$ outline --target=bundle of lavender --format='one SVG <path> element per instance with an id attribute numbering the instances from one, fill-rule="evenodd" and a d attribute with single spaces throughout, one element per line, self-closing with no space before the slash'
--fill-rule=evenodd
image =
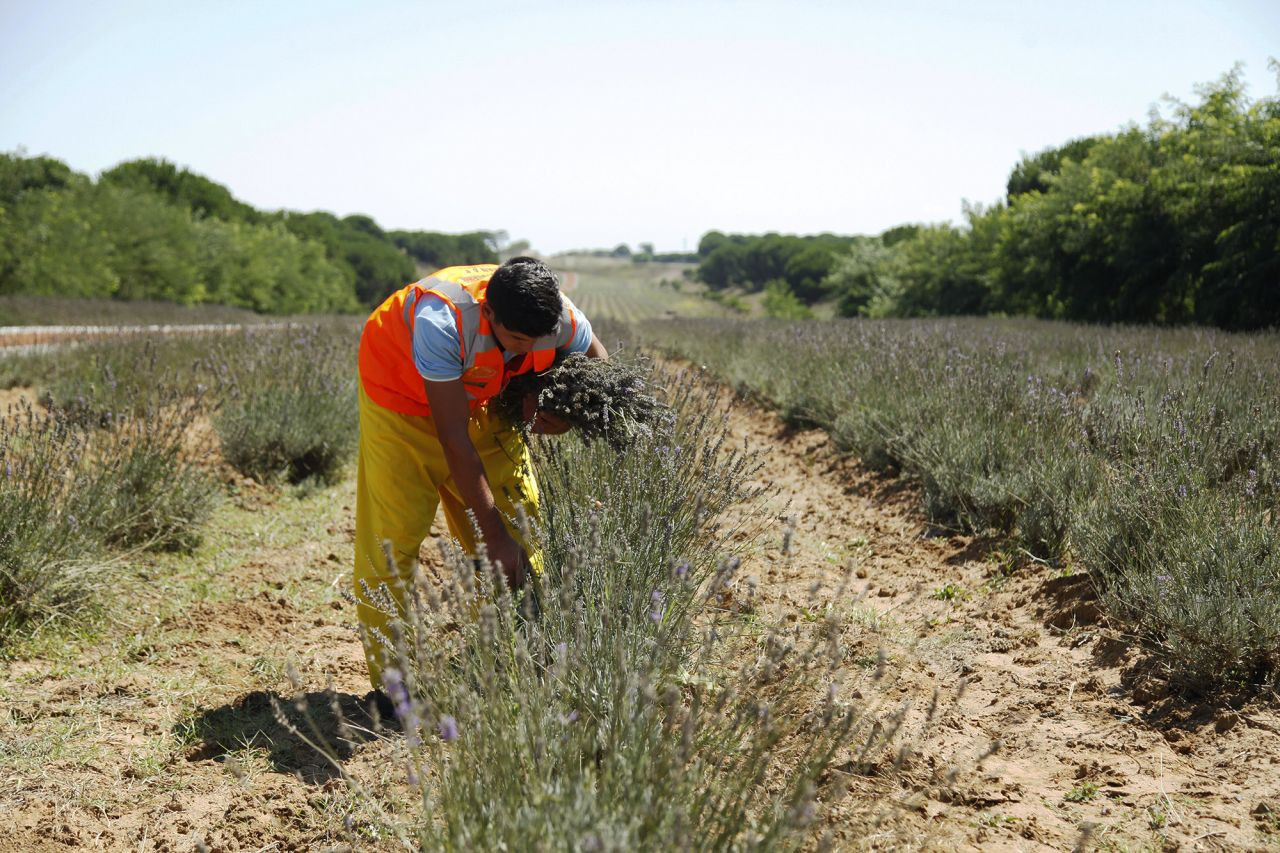
<path id="1" fill-rule="evenodd" d="M 528 431 L 537 412 L 549 413 L 563 419 L 586 439 L 604 438 L 615 449 L 625 449 L 637 437 L 652 435 L 655 428 L 671 423 L 674 417 L 669 407 L 650 393 L 649 371 L 637 365 L 615 360 L 591 359 L 579 353 L 557 358 L 554 365 L 545 372 L 521 374 L 512 379 L 505 390 L 491 401 L 491 410 Z M 532 398 L 537 406 L 532 410 L 525 405 L 526 398 Z"/>

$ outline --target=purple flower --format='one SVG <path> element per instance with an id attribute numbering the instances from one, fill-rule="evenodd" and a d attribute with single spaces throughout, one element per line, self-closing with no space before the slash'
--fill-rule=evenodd
<path id="1" fill-rule="evenodd" d="M 574 723 L 578 718 L 578 712 L 575 708 L 567 715 L 561 717 L 561 722 L 567 725 Z"/>
<path id="2" fill-rule="evenodd" d="M 649 618 L 655 622 L 660 622 L 663 614 L 663 596 L 662 592 L 658 590 L 654 590 L 651 596 L 653 607 L 649 614 Z"/>
<path id="3" fill-rule="evenodd" d="M 411 700 L 401 672 L 395 668 L 388 668 L 383 674 L 384 691 L 392 703 L 396 715 L 406 736 L 406 744 L 411 748 L 419 746 L 421 742 L 418 735 L 420 727 L 416 710 Z"/>
<path id="4" fill-rule="evenodd" d="M 451 742 L 455 740 L 459 737 L 459 732 L 456 720 L 452 716 L 445 715 L 440 718 L 438 728 L 441 739 L 447 742 Z"/>
<path id="5" fill-rule="evenodd" d="M 685 578 L 688 574 L 690 570 L 690 565 L 688 562 L 684 562 L 675 568 L 675 574 L 677 578 Z"/>

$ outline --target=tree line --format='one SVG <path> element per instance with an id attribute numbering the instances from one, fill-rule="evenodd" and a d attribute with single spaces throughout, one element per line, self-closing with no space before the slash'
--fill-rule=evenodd
<path id="1" fill-rule="evenodd" d="M 1195 323 L 1240 330 L 1280 326 L 1280 97 L 1248 98 L 1237 70 L 1199 89 L 1196 105 L 1173 101 L 1168 115 L 1154 114 L 1145 127 L 1132 126 L 1112 134 L 1085 137 L 1024 157 L 1011 171 L 1004 198 L 988 206 L 965 206 L 965 225 L 904 225 L 872 237 L 705 234 L 699 245 L 698 277 L 712 288 L 736 286 L 751 290 L 789 291 L 802 303 L 833 299 L 841 315 L 890 316 L 1014 314 L 1083 321 L 1172 324 Z"/>
<path id="2" fill-rule="evenodd" d="M 503 232 L 475 232 L 457 235 L 419 231 L 385 231 L 370 217 L 358 214 L 340 218 L 328 212 L 261 211 L 236 199 L 226 187 L 167 161 L 148 158 L 124 162 L 92 179 L 52 157 L 0 153 L 0 294 L 164 300 L 185 304 L 226 304 L 274 314 L 356 311 L 376 303 L 426 269 L 462 263 L 495 262 Z"/>

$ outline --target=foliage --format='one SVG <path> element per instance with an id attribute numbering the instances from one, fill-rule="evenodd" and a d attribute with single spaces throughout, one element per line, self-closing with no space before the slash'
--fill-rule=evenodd
<path id="1" fill-rule="evenodd" d="M 162 159 L 142 159 L 124 162 L 104 172 L 96 183 L 53 158 L 0 154 L 0 294 L 131 300 L 164 300 L 186 305 L 208 303 L 231 305 L 271 314 L 354 312 L 381 299 L 416 276 L 415 260 L 426 266 L 495 261 L 496 232 L 477 232 L 455 236 L 425 232 L 385 232 L 369 217 L 358 214 L 340 218 L 328 213 L 261 212 L 235 198 L 225 186 Z"/>
<path id="2" fill-rule="evenodd" d="M 1280 302 L 1273 298 L 1280 265 L 1280 96 L 1249 100 L 1236 71 L 1199 90 L 1199 104 L 1172 103 L 1169 117 L 1155 115 L 1144 129 L 1134 126 L 1114 134 L 1075 140 L 1024 159 L 1012 171 L 1006 200 L 988 208 L 966 209 L 966 227 L 934 226 L 884 245 L 891 250 L 876 258 L 856 244 L 827 283 L 836 293 L 842 313 L 910 316 L 1003 313 L 1099 322 L 1201 323 L 1234 329 L 1258 329 L 1280 324 Z M 715 262 L 736 275 L 745 276 L 721 257 Z M 873 311 L 871 293 L 889 294 Z"/>
<path id="3" fill-rule="evenodd" d="M 200 223 L 200 264 L 203 274 L 194 301 L 248 308 L 261 313 L 304 314 L 326 312 L 358 312 L 359 304 L 351 292 L 349 280 L 340 267 L 327 261 L 323 248 L 318 243 L 300 238 L 278 223 L 256 226 L 213 220 Z"/>
<path id="4" fill-rule="evenodd" d="M 222 220 L 254 223 L 261 217 L 253 207 L 235 199 L 227 188 L 205 177 L 179 167 L 167 160 L 154 158 L 143 158 L 124 162 L 103 172 L 98 180 L 104 184 L 133 189 L 160 196 L 176 206 L 187 209 L 200 218 L 210 217 Z"/>
<path id="5" fill-rule="evenodd" d="M 804 237 L 771 233 L 762 236 L 726 235 L 716 232 L 709 232 L 700 240 L 698 253 L 701 260 L 697 272 L 697 277 L 712 288 L 721 289 L 732 286 L 741 286 L 754 291 L 763 290 L 770 281 L 782 280 L 801 301 L 809 305 L 826 294 L 824 282 L 834 266 L 836 253 L 845 249 L 858 239 L 825 234 Z"/>
<path id="6" fill-rule="evenodd" d="M 754 494 L 745 484 L 756 466 L 743 454 L 727 451 L 714 395 L 687 376 L 674 382 L 671 402 L 680 423 L 639 438 L 621 455 L 605 443 L 563 439 L 536 446 L 538 472 L 547 500 L 541 525 L 548 571 L 515 598 L 461 555 L 449 554 L 445 584 L 423 583 L 410 611 L 386 640 L 391 659 L 386 686 L 404 735 L 404 768 L 416 806 L 409 816 L 386 805 L 378 832 L 421 850 L 526 849 L 798 849 L 814 843 L 821 806 L 838 798 L 841 789 L 823 774 L 836 750 L 860 737 L 864 753 L 883 748 L 884 736 L 861 729 L 864 718 L 825 687 L 843 661 L 836 621 L 829 620 L 811 641 L 771 632 L 762 639 L 740 634 L 717 604 L 734 585 L 738 562 L 721 559 L 738 529 L 714 523 L 725 508 Z"/>
<path id="7" fill-rule="evenodd" d="M 1012 171 L 1006 185 L 1006 200 L 1011 202 L 1015 196 L 1031 192 L 1043 193 L 1050 190 L 1054 178 L 1060 174 L 1065 164 L 1069 161 L 1076 163 L 1082 162 L 1102 137 L 1089 136 L 1071 140 L 1060 146 L 1051 147 L 1032 155 L 1025 155 Z"/>
<path id="8" fill-rule="evenodd" d="M 325 483 L 337 482 L 354 446 L 357 426 L 355 413 L 356 377 L 352 362 L 355 341 L 340 332 L 315 325 L 296 327 L 282 335 L 266 335 L 250 332 L 224 343 L 214 357 L 224 403 L 213 421 L 226 459 L 239 471 L 267 484 L 282 479 L 295 483 L 313 478 Z"/>
<path id="9" fill-rule="evenodd" d="M 813 314 L 808 308 L 796 295 L 784 279 L 775 279 L 764 286 L 763 310 L 767 316 L 779 319 L 797 320 L 810 318 Z"/>
<path id="10" fill-rule="evenodd" d="M 424 271 L 432 271 L 449 266 L 498 262 L 498 256 L 493 247 L 493 232 L 480 231 L 453 235 L 435 232 L 414 231 L 391 231 L 388 235 L 397 246 L 409 254 Z"/>
<path id="11" fill-rule="evenodd" d="M 44 156 L 30 157 L 0 152 L 0 207 L 9 206 L 28 190 L 52 189 L 56 190 L 65 188 L 77 180 L 84 180 L 81 176 L 75 175 L 67 165 L 53 158 Z"/>
<path id="12" fill-rule="evenodd" d="M 378 304 L 389 294 L 414 278 L 414 264 L 368 216 L 354 215 L 341 219 L 327 212 L 298 213 L 283 211 L 276 216 L 291 233 L 324 246 L 326 257 L 344 270 L 359 302 L 370 306 Z"/>
<path id="13" fill-rule="evenodd" d="M 826 289 L 837 294 L 837 311 L 842 316 L 886 316 L 896 310 L 901 286 L 896 270 L 897 254 L 886 241 L 878 240 L 855 241 L 846 252 L 838 257 L 824 284 Z"/>
<path id="14" fill-rule="evenodd" d="M 645 325 L 644 336 L 716 371 L 776 404 L 792 420 L 820 424 L 838 443 L 874 467 L 898 470 L 921 482 L 925 509 L 936 522 L 1004 535 L 1038 558 L 1066 563 L 1080 561 L 1090 572 L 1112 614 L 1146 640 L 1176 684 L 1194 690 L 1239 683 L 1273 683 L 1280 675 L 1280 565 L 1276 542 L 1280 517 L 1280 433 L 1273 414 L 1280 409 L 1280 344 L 1275 335 L 1234 335 L 1198 330 L 1171 332 L 1025 321 L 858 321 L 797 324 L 733 321 L 678 321 Z"/>

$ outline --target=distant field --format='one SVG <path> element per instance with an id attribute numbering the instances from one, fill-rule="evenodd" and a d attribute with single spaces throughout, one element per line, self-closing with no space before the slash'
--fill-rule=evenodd
<path id="1" fill-rule="evenodd" d="M 693 318 L 725 317 L 731 315 L 729 311 L 701 296 L 705 286 L 685 279 L 683 273 L 696 265 L 684 263 L 634 263 L 628 260 L 585 256 L 563 256 L 549 260 L 550 266 L 562 275 L 568 295 L 591 319 L 631 322 L 668 317 Z"/>
<path id="2" fill-rule="evenodd" d="M 43 296 L 12 296 L 0 296 L 0 326 L 105 326 L 128 325 L 195 325 L 221 323 L 247 324 L 280 321 L 282 317 L 261 315 L 247 309 L 218 305 L 202 305 L 186 306 L 162 301 L 64 298 Z"/>

